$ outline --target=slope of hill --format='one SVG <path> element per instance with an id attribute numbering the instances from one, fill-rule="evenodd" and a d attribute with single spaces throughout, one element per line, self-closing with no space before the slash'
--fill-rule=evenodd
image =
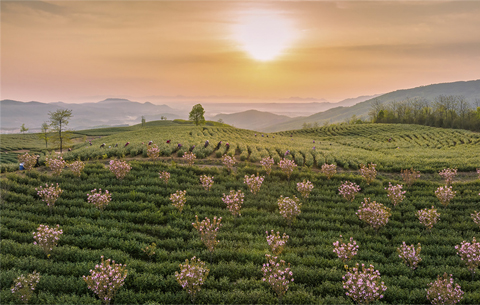
<path id="1" fill-rule="evenodd" d="M 355 115 L 360 118 L 361 117 L 367 118 L 369 112 L 371 108 L 371 103 L 376 99 L 382 103 L 388 103 L 394 101 L 401 101 L 410 98 L 422 98 L 432 102 L 437 97 L 441 95 L 462 95 L 471 105 L 476 99 L 480 99 L 480 79 L 473 81 L 467 81 L 448 83 L 436 84 L 409 89 L 405 89 L 394 91 L 360 103 L 350 107 L 337 107 L 323 112 L 317 113 L 307 117 L 295 118 L 285 122 L 278 123 L 265 127 L 263 131 L 270 132 L 298 129 L 302 128 L 303 123 L 317 123 L 321 125 L 326 122 L 332 123 L 345 121 Z"/>
<path id="2" fill-rule="evenodd" d="M 244 129 L 257 130 L 261 131 L 265 127 L 270 125 L 288 121 L 291 120 L 291 117 L 280 115 L 275 114 L 268 112 L 262 112 L 255 110 L 249 110 L 244 112 L 229 114 L 218 114 L 212 118 L 213 121 L 217 121 L 220 119 L 227 124 L 240 128 Z"/>

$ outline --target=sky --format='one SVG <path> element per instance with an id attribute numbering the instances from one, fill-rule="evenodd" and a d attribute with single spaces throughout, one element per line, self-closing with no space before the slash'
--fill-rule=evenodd
<path id="1" fill-rule="evenodd" d="M 108 97 L 128 98 L 139 102 L 190 99 L 214 101 L 246 101 L 253 102 L 294 97 L 320 99 L 336 102 L 344 99 L 439 83 L 480 79 L 480 2 L 469 1 L 208 1 L 7 1 L 1 0 L 1 99 L 27 101 L 79 103 L 99 101 Z"/>

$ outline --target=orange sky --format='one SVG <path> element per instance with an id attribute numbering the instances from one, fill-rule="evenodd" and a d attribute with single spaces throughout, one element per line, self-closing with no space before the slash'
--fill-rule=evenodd
<path id="1" fill-rule="evenodd" d="M 232 1 L 152 1 L 148 2 L 130 1 L 25 1 L 19 2 L 1 0 L 1 99 L 49 102 L 75 102 L 98 101 L 106 97 L 124 97 L 141 102 L 155 100 L 155 96 L 238 96 L 257 101 L 268 98 L 287 98 L 292 96 L 322 98 L 335 102 L 345 98 L 381 93 L 435 83 L 480 79 L 480 3 L 472 1 L 404 1 L 275 2 Z M 257 14 L 278 20 L 289 25 L 291 38 L 279 56 L 269 61 L 258 61 L 247 52 L 236 34 L 237 28 L 251 16 Z M 280 26 L 274 25 L 283 30 L 271 35 L 287 35 Z"/>

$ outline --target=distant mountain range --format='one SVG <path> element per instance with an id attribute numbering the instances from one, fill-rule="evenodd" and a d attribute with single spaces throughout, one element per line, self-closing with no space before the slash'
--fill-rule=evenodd
<path id="1" fill-rule="evenodd" d="M 462 95 L 472 106 L 476 99 L 480 99 L 480 80 L 473 81 L 462 81 L 450 83 L 435 84 L 408 89 L 404 89 L 395 91 L 372 98 L 349 107 L 337 107 L 305 117 L 297 117 L 290 120 L 276 123 L 258 130 L 258 131 L 271 132 L 300 129 L 304 123 L 311 124 L 318 123 L 320 126 L 326 122 L 333 123 L 342 122 L 350 118 L 354 115 L 358 118 L 367 118 L 370 110 L 372 101 L 377 100 L 384 104 L 394 101 L 402 101 L 411 98 L 422 98 L 431 102 L 441 95 Z M 223 120 L 228 124 L 228 120 Z"/>

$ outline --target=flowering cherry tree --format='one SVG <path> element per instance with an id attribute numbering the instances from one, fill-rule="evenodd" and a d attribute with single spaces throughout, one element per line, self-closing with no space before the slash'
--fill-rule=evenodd
<path id="1" fill-rule="evenodd" d="M 348 270 L 346 274 L 343 278 L 343 288 L 347 290 L 346 295 L 352 298 L 352 300 L 358 304 L 369 304 L 379 299 L 383 298 L 383 292 L 385 292 L 387 288 L 383 281 L 381 282 L 380 272 L 374 269 L 374 265 L 370 265 L 367 269 L 363 263 L 362 266 L 361 271 L 357 262 L 356 266 Z"/>
<path id="2" fill-rule="evenodd" d="M 267 236 L 266 235 L 267 242 L 270 247 L 271 250 L 274 255 L 279 255 L 281 254 L 283 250 L 285 245 L 289 238 L 289 236 L 284 233 L 281 237 L 280 232 L 276 232 L 276 235 L 272 229 L 270 235 L 267 230 L 266 232 Z"/>
<path id="3" fill-rule="evenodd" d="M 387 196 L 390 200 L 392 203 L 394 207 L 405 199 L 405 195 L 406 191 L 402 191 L 402 185 L 398 184 L 396 186 L 392 185 L 389 181 L 389 185 L 388 189 L 386 188 L 385 188 L 387 191 Z"/>
<path id="4" fill-rule="evenodd" d="M 354 198 L 355 200 L 356 193 L 358 193 L 361 189 L 358 185 L 352 182 L 346 181 L 339 187 L 339 194 L 343 196 L 347 201 L 353 202 Z"/>
<path id="5" fill-rule="evenodd" d="M 366 179 L 367 184 L 369 184 L 374 181 L 375 178 L 377 174 L 376 167 L 375 169 L 376 165 L 377 164 L 371 163 L 366 166 L 362 164 L 361 165 L 360 172 L 362 176 Z"/>
<path id="6" fill-rule="evenodd" d="M 421 245 L 419 242 L 417 249 L 413 244 L 409 246 L 404 242 L 403 243 L 397 250 L 399 256 L 407 266 L 413 270 L 417 268 L 418 265 L 422 260 L 420 256 L 421 249 Z"/>
<path id="7" fill-rule="evenodd" d="M 59 155 L 54 157 L 52 154 L 49 158 L 49 156 L 46 156 L 46 160 L 45 162 L 46 164 L 53 173 L 53 175 L 58 176 L 60 175 L 63 169 L 66 165 L 66 163 L 63 159 L 63 157 Z"/>
<path id="8" fill-rule="evenodd" d="M 457 254 L 462 258 L 460 259 L 466 263 L 469 270 L 472 274 L 472 280 L 477 268 L 480 266 L 480 243 L 476 241 L 474 236 L 471 243 L 466 241 L 462 241 L 461 245 L 456 245 L 455 248 L 457 250 Z"/>
<path id="9" fill-rule="evenodd" d="M 214 176 L 210 177 L 206 175 L 201 175 L 200 178 L 201 183 L 203 187 L 206 191 L 210 191 L 211 187 L 212 187 L 214 182 L 213 180 Z"/>
<path id="10" fill-rule="evenodd" d="M 274 163 L 274 159 L 270 157 L 264 157 L 260 162 L 263 168 L 266 172 L 267 175 L 271 175 L 270 174 L 272 170 L 272 166 Z"/>
<path id="11" fill-rule="evenodd" d="M 29 170 L 33 169 L 36 164 L 38 155 L 30 155 L 28 152 L 22 155 L 18 155 L 19 162 L 22 163 L 25 170 Z"/>
<path id="12" fill-rule="evenodd" d="M 222 162 L 225 167 L 230 171 L 232 170 L 235 163 L 236 163 L 235 158 L 232 157 L 227 155 L 228 154 L 224 154 L 222 157 Z"/>
<path id="13" fill-rule="evenodd" d="M 75 162 L 68 164 L 67 165 L 68 169 L 69 167 L 70 169 L 74 175 L 74 176 L 79 177 L 80 177 L 83 170 L 85 166 L 85 163 L 81 161 L 75 161 Z"/>
<path id="14" fill-rule="evenodd" d="M 286 264 L 285 260 L 278 260 L 278 256 L 272 256 L 268 254 L 264 254 L 267 260 L 267 263 L 263 265 L 262 269 L 263 275 L 262 281 L 268 283 L 272 288 L 277 295 L 280 305 L 283 297 L 287 291 L 290 283 L 294 282 L 293 274 L 290 267 L 290 264 Z"/>
<path id="15" fill-rule="evenodd" d="M 166 183 L 167 185 L 170 178 L 170 173 L 165 171 L 163 171 L 159 173 L 159 178 L 164 181 L 165 185 Z"/>
<path id="16" fill-rule="evenodd" d="M 360 219 L 364 221 L 368 224 L 378 232 L 379 229 L 387 224 L 390 216 L 391 216 L 391 209 L 375 201 L 370 201 L 370 198 L 364 198 L 364 202 L 362 202 L 362 206 L 360 208 L 356 213 Z"/>
<path id="17" fill-rule="evenodd" d="M 327 163 L 323 164 L 321 168 L 321 172 L 326 175 L 329 180 L 336 174 L 337 170 L 337 166 L 334 164 L 325 164 Z"/>
<path id="18" fill-rule="evenodd" d="M 283 158 L 283 159 L 279 161 L 279 166 L 281 169 L 287 176 L 288 182 L 290 178 L 290 177 L 294 170 L 297 166 L 293 160 L 289 160 L 285 158 Z"/>
<path id="19" fill-rule="evenodd" d="M 52 183 L 49 187 L 47 183 L 44 187 L 40 186 L 40 187 L 34 189 L 37 191 L 37 195 L 42 199 L 42 201 L 46 202 L 51 212 L 55 203 L 59 197 L 63 192 L 57 183 L 55 187 Z"/>
<path id="20" fill-rule="evenodd" d="M 197 229 L 200 234 L 202 242 L 203 242 L 211 254 L 213 252 L 215 247 L 219 240 L 217 240 L 217 236 L 219 229 L 221 226 L 221 218 L 214 217 L 213 222 L 208 218 L 206 216 L 204 221 L 199 222 L 197 214 L 196 217 L 196 222 L 191 224 Z"/>
<path id="21" fill-rule="evenodd" d="M 50 253 L 57 244 L 60 237 L 64 232 L 60 229 L 58 223 L 56 227 L 51 228 L 46 225 L 41 225 L 37 228 L 37 232 L 33 232 L 34 244 L 40 246 L 44 250 L 45 254 L 49 257 Z"/>
<path id="22" fill-rule="evenodd" d="M 308 198 L 310 193 L 313 189 L 314 188 L 313 183 L 307 180 L 303 180 L 303 182 L 301 182 L 297 183 L 297 189 L 301 194 L 303 198 Z"/>
<path id="23" fill-rule="evenodd" d="M 205 262 L 203 262 L 199 259 L 194 256 L 190 261 L 187 258 L 184 264 L 180 264 L 181 273 L 175 272 L 175 276 L 178 282 L 186 291 L 190 296 L 192 303 L 194 303 L 197 294 L 201 289 L 201 287 L 205 282 L 210 270 L 205 266 Z"/>
<path id="24" fill-rule="evenodd" d="M 448 275 L 447 273 L 444 273 L 443 277 L 438 276 L 438 280 L 427 285 L 430 287 L 426 289 L 427 295 L 427 299 L 433 304 L 456 304 L 460 302 L 463 297 L 464 292 L 463 292 L 458 284 L 454 284 L 452 274 Z"/>
<path id="25" fill-rule="evenodd" d="M 157 144 L 152 144 L 154 145 L 150 145 L 147 150 L 147 155 L 152 161 L 156 161 L 159 157 L 160 153 L 160 149 L 159 149 Z"/>
<path id="26" fill-rule="evenodd" d="M 179 211 L 181 213 L 186 202 L 186 190 L 182 191 L 178 190 L 173 194 L 171 194 L 170 199 L 172 202 L 173 206 L 175 206 Z"/>
<path id="27" fill-rule="evenodd" d="M 14 284 L 11 288 L 11 292 L 16 295 L 17 295 L 21 302 L 27 304 L 30 299 L 33 295 L 36 286 L 40 280 L 40 274 L 35 271 L 34 270 L 32 274 L 27 274 L 27 276 L 21 275 L 16 279 L 14 280 Z"/>
<path id="28" fill-rule="evenodd" d="M 109 259 L 104 262 L 104 256 L 101 256 L 101 263 L 96 265 L 94 270 L 90 270 L 90 276 L 83 276 L 83 280 L 87 283 L 89 289 L 93 291 L 100 299 L 104 304 L 110 304 L 110 302 L 113 298 L 117 290 L 122 287 L 127 276 L 127 265 L 117 264 Z"/>
<path id="29" fill-rule="evenodd" d="M 252 174 L 250 177 L 247 175 L 245 175 L 244 179 L 244 183 L 247 184 L 248 187 L 251 193 L 256 194 L 258 193 L 260 189 L 265 177 L 263 176 L 256 176 Z"/>
<path id="30" fill-rule="evenodd" d="M 295 196 L 292 198 L 287 197 L 283 197 L 283 195 L 281 195 L 277 202 L 279 209 L 280 214 L 286 219 L 288 225 L 290 226 L 295 219 L 301 212 L 301 208 L 302 202 L 301 204 L 300 199 Z"/>
<path id="31" fill-rule="evenodd" d="M 433 205 L 431 209 L 429 209 L 425 208 L 425 209 L 417 211 L 416 216 L 418 217 L 421 224 L 425 225 L 428 230 L 431 230 L 436 223 L 437 223 L 439 219 L 440 213 L 439 214 Z"/>
<path id="32" fill-rule="evenodd" d="M 244 198 L 244 194 L 240 189 L 236 192 L 232 189 L 229 194 L 230 195 L 225 195 L 227 194 L 223 193 L 222 201 L 227 205 L 227 207 L 234 217 L 241 216 L 241 215 L 240 211 L 243 204 Z"/>
<path id="33" fill-rule="evenodd" d="M 358 251 L 359 247 L 353 239 L 353 237 L 350 237 L 350 242 L 346 244 L 343 242 L 342 235 L 340 235 L 340 240 L 335 241 L 333 244 L 334 248 L 333 252 L 345 263 L 346 263 L 356 255 Z"/>
<path id="34" fill-rule="evenodd" d="M 439 175 L 444 179 L 447 186 L 448 186 L 452 183 L 454 178 L 457 174 L 457 169 L 453 169 L 447 168 L 439 172 Z"/>
<path id="35" fill-rule="evenodd" d="M 111 196 L 108 190 L 105 190 L 105 193 L 102 194 L 102 190 L 100 189 L 99 188 L 98 192 L 96 188 L 89 193 L 87 193 L 87 201 L 95 206 L 102 211 L 104 210 L 104 209 L 108 204 L 111 200 Z"/>
<path id="36" fill-rule="evenodd" d="M 475 212 L 471 214 L 471 217 L 474 222 L 480 227 L 480 210 L 479 212 L 475 211 L 473 211 Z"/>
<path id="37" fill-rule="evenodd" d="M 419 171 L 415 171 L 412 167 L 411 169 L 401 170 L 401 175 L 407 186 L 411 186 L 420 176 L 420 172 Z"/>
<path id="38" fill-rule="evenodd" d="M 110 171 L 114 174 L 115 174 L 116 178 L 120 180 L 124 179 L 125 177 L 132 168 L 127 162 L 119 160 L 111 160 L 108 167 Z"/>
<path id="39" fill-rule="evenodd" d="M 194 153 L 190 152 L 184 152 L 184 155 L 182 157 L 189 166 L 192 166 L 194 164 L 196 157 Z"/>
<path id="40" fill-rule="evenodd" d="M 437 189 L 435 192 L 436 197 L 438 198 L 440 202 L 443 206 L 447 206 L 451 200 L 455 197 L 456 191 L 454 191 L 452 190 L 452 186 L 449 187 L 445 186 L 446 187 L 441 186 L 437 188 Z"/>

